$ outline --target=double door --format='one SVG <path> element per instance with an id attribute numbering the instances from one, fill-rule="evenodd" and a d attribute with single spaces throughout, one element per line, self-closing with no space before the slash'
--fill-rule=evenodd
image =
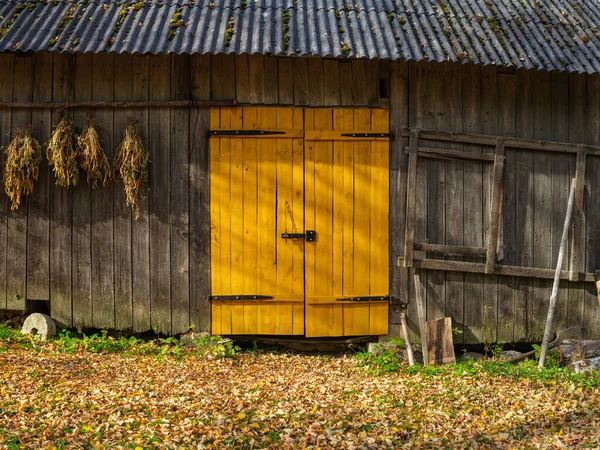
<path id="1" fill-rule="evenodd" d="M 211 109 L 210 125 L 211 308 L 213 334 L 336 336 L 379 335 L 387 333 L 389 295 L 388 210 L 389 188 L 389 146 L 387 109 L 318 109 L 241 107 Z"/>

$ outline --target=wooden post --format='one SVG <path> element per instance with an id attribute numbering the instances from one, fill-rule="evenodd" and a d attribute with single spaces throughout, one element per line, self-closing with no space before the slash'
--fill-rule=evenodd
<path id="1" fill-rule="evenodd" d="M 575 177 L 572 181 L 571 186 L 561 241 L 559 251 L 554 280 L 549 306 L 544 334 L 541 347 L 540 358 L 538 364 L 538 368 L 543 368 L 544 366 L 547 353 L 557 300 L 561 269 L 566 249 L 567 239 L 575 201 L 576 180 Z"/>
<path id="2" fill-rule="evenodd" d="M 412 267 L 414 256 L 414 243 L 416 216 L 416 189 L 417 167 L 418 146 L 419 136 L 419 130 L 411 130 L 410 133 L 407 190 L 406 224 L 404 258 L 404 267 Z"/>
<path id="3" fill-rule="evenodd" d="M 501 137 L 497 139 L 494 163 L 494 171 L 492 199 L 489 222 L 491 227 L 487 243 L 485 273 L 493 273 L 497 259 L 497 252 L 499 235 L 502 200 L 503 180 L 505 153 L 505 140 Z"/>
<path id="4" fill-rule="evenodd" d="M 429 357 L 428 352 L 427 333 L 426 314 L 426 310 L 419 270 L 415 269 L 413 277 L 415 289 L 415 295 L 417 306 L 419 326 L 421 341 L 423 360 L 424 365 L 428 365 Z"/>
<path id="5" fill-rule="evenodd" d="M 407 321 L 406 320 L 407 308 L 403 306 L 400 316 L 401 325 L 406 347 L 408 360 L 411 367 L 415 365 L 414 355 L 408 331 Z"/>
<path id="6" fill-rule="evenodd" d="M 579 145 L 577 154 L 575 184 L 575 204 L 576 208 L 573 220 L 572 247 L 569 277 L 570 281 L 578 281 L 581 268 L 581 263 L 585 237 L 583 225 L 583 210 L 584 194 L 586 171 L 586 152 L 583 146 Z"/>

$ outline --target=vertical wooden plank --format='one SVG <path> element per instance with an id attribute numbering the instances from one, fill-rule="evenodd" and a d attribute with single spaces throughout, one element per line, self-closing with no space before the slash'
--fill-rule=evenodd
<path id="1" fill-rule="evenodd" d="M 27 214 L 29 198 L 22 197 L 20 207 L 16 210 L 8 213 L 7 267 L 7 310 L 24 310 L 26 297 L 27 251 Z M 14 68 L 13 101 L 30 102 L 33 97 L 34 73 L 33 58 L 15 58 Z M 12 111 L 12 129 L 23 128 L 31 126 L 31 110 L 20 108 Z"/>
<path id="2" fill-rule="evenodd" d="M 485 269 L 486 273 L 490 273 L 494 271 L 497 259 L 497 251 L 500 227 L 500 218 L 502 198 L 503 177 L 505 152 L 504 145 L 504 137 L 499 137 L 496 144 L 494 164 L 494 175 L 492 189 L 492 208 L 491 206 L 489 221 L 491 229 L 487 241 L 486 265 Z"/>
<path id="3" fill-rule="evenodd" d="M 191 90 L 194 99 L 203 100 L 209 100 L 211 97 L 211 54 L 200 55 L 196 54 L 192 56 L 191 65 Z"/>
<path id="4" fill-rule="evenodd" d="M 322 106 L 324 103 L 324 86 L 323 63 L 323 59 L 319 57 L 308 58 L 308 68 L 309 90 L 309 104 L 312 106 Z"/>
<path id="5" fill-rule="evenodd" d="M 516 215 L 516 150 L 506 151 L 505 169 L 501 215 L 502 230 L 504 237 L 502 264 L 516 265 L 516 239 L 515 235 Z M 516 292 L 517 286 L 515 277 L 498 277 L 498 287 L 497 291 L 498 305 L 498 339 L 507 342 L 515 342 L 515 321 L 518 316 L 515 312 L 516 305 Z M 498 89 L 497 134 L 501 136 L 514 136 L 516 129 L 516 78 L 515 74 L 498 73 Z M 518 332 L 517 339 L 522 336 Z"/>
<path id="6" fill-rule="evenodd" d="M 413 266 L 414 254 L 414 242 L 416 222 L 417 170 L 418 149 L 419 141 L 419 130 L 410 130 L 409 158 L 408 162 L 407 191 L 406 214 L 405 244 L 404 247 L 404 266 L 408 268 Z"/>
<path id="7" fill-rule="evenodd" d="M 390 283 L 390 295 L 404 303 L 408 303 L 407 323 L 411 332 L 411 340 L 415 337 L 417 328 L 415 304 L 409 301 L 408 282 L 408 270 L 398 265 L 398 257 L 404 255 L 404 247 L 406 208 L 408 167 L 408 158 L 404 150 L 408 144 L 408 140 L 400 137 L 400 131 L 408 125 L 408 62 L 392 63 L 390 82 L 391 86 L 390 105 L 390 133 L 397 137 L 390 142 Z M 390 312 L 390 325 L 397 324 L 401 312 L 398 306 L 392 304 Z"/>
<path id="8" fill-rule="evenodd" d="M 568 106 L 569 114 L 569 141 L 573 143 L 582 143 L 582 141 L 588 139 L 586 131 L 587 125 L 587 113 L 588 101 L 586 101 L 587 95 L 587 76 L 576 74 L 569 74 L 568 82 L 569 86 Z M 567 326 L 582 325 L 585 333 L 588 326 L 586 308 L 587 305 L 594 305 L 590 312 L 594 311 L 598 304 L 594 302 L 590 302 L 590 298 L 586 293 L 586 288 L 583 282 L 571 282 L 569 285 L 569 296 L 567 304 Z M 576 160 L 571 156 L 571 164 L 569 176 L 571 180 L 575 176 L 576 170 Z M 585 213 L 581 218 L 581 226 L 584 230 L 587 227 Z M 563 211 L 567 210 L 563 205 Z"/>
<path id="9" fill-rule="evenodd" d="M 583 227 L 584 201 L 584 197 L 586 177 L 586 152 L 583 148 L 579 148 L 577 153 L 575 177 L 576 182 L 575 189 L 575 207 L 571 232 L 571 257 L 569 267 L 569 277 L 570 281 L 578 281 L 580 273 L 585 270 L 583 266 L 585 256 L 584 251 L 585 230 Z"/>
<path id="10" fill-rule="evenodd" d="M 230 140 L 230 163 L 229 194 L 230 206 L 229 210 L 230 220 L 230 250 L 231 254 L 230 265 L 230 276 L 231 294 L 244 293 L 244 282 L 247 275 L 244 269 L 245 254 L 244 250 L 244 215 L 243 154 L 246 150 L 252 153 L 256 152 L 256 140 L 233 137 Z M 232 129 L 255 128 L 257 107 L 243 107 L 243 115 L 241 108 L 231 108 L 230 113 L 230 125 Z M 230 310 L 231 318 L 231 333 L 238 334 L 243 328 L 243 305 L 232 303 L 231 306 L 223 306 L 223 311 Z M 252 124 L 244 123 L 244 119 L 252 120 Z M 227 217 L 222 214 L 222 224 Z M 225 240 L 221 250 L 225 250 Z M 254 115 L 254 119 L 249 119 Z M 253 146 L 255 150 L 250 150 Z"/>
<path id="11" fill-rule="evenodd" d="M 249 65 L 248 57 L 247 53 L 242 55 L 236 55 L 235 59 L 236 77 L 236 100 L 240 103 L 250 103 Z M 196 58 L 195 54 L 192 58 Z M 194 76 L 193 71 L 191 76 Z"/>
<path id="12" fill-rule="evenodd" d="M 274 56 L 265 56 L 264 67 L 264 104 L 277 104 L 279 100 L 278 91 L 278 58 Z"/>
<path id="13" fill-rule="evenodd" d="M 149 250 L 150 246 L 149 225 L 149 211 L 148 192 L 145 192 L 139 202 L 140 216 L 138 220 L 132 220 L 131 236 L 132 266 L 132 292 L 133 330 L 139 332 L 151 330 L 150 270 Z M 139 101 L 148 100 L 150 83 L 149 74 L 150 58 L 140 55 L 133 55 L 133 76 L 132 99 Z M 148 149 L 150 145 L 149 138 L 149 110 L 145 108 L 137 108 L 131 111 L 132 120 L 138 124 L 141 136 Z M 209 97 L 210 81 L 203 87 L 207 92 L 206 97 Z M 208 79 L 208 69 L 203 72 Z"/>
<path id="14" fill-rule="evenodd" d="M 91 280 L 93 309 L 93 325 L 97 328 L 115 328 L 115 289 L 113 212 L 114 202 L 113 185 L 105 189 L 100 189 L 92 192 L 92 276 Z M 92 100 L 113 100 L 114 96 L 115 74 L 114 55 L 98 53 L 93 56 Z M 111 161 L 115 147 L 114 137 L 113 111 L 108 109 L 100 109 L 95 112 L 97 130 L 109 159 Z"/>
<path id="15" fill-rule="evenodd" d="M 42 160 L 39 170 L 39 177 L 32 194 L 29 198 L 29 206 L 27 230 L 27 299 L 49 300 L 49 236 L 50 174 L 46 159 Z M 52 81 L 53 59 L 52 54 L 46 53 L 35 54 L 34 63 L 33 102 L 46 102 L 52 100 Z M 32 110 L 32 133 L 41 144 L 49 140 L 51 132 L 51 110 Z"/>
<path id="16" fill-rule="evenodd" d="M 367 106 L 379 106 L 380 101 L 379 92 L 379 60 L 375 59 L 371 59 L 369 60 L 365 60 L 365 98 Z"/>
<path id="17" fill-rule="evenodd" d="M 115 323 L 116 329 L 131 329 L 133 325 L 132 269 L 132 209 L 126 205 L 126 200 L 123 181 L 118 176 L 114 183 L 114 202 L 113 207 L 114 243 Z M 115 99 L 128 99 L 133 97 L 133 56 L 126 54 L 115 55 L 115 72 L 119 76 L 115 79 L 114 94 Z M 131 111 L 115 109 L 113 123 L 113 142 L 118 146 L 125 135 L 125 130 L 131 119 Z"/>
<path id="18" fill-rule="evenodd" d="M 264 75 L 265 67 L 264 63 L 265 61 L 263 55 L 251 55 L 249 58 L 249 72 L 250 102 L 257 104 L 264 104 L 264 98 L 265 82 Z"/>
<path id="19" fill-rule="evenodd" d="M 353 89 L 353 74 L 351 61 L 340 60 L 338 63 L 339 68 L 340 86 L 340 106 L 354 106 Z"/>
<path id="20" fill-rule="evenodd" d="M 235 59 L 235 55 L 232 53 L 227 55 L 223 55 L 222 64 L 222 88 L 223 98 L 226 100 L 231 100 L 235 99 L 236 91 L 236 82 Z"/>
<path id="21" fill-rule="evenodd" d="M 430 205 L 436 205 L 435 214 L 442 214 L 440 222 L 441 230 L 431 226 L 430 231 L 431 242 L 445 243 L 451 245 L 464 245 L 465 219 L 465 209 L 470 207 L 466 203 L 464 182 L 465 175 L 464 162 L 459 160 L 449 160 L 441 163 L 439 167 L 444 171 L 443 186 L 436 183 L 432 172 L 430 170 L 430 179 L 435 190 L 439 194 L 430 194 Z M 440 273 L 440 280 L 445 274 L 445 303 L 442 310 L 445 317 L 451 317 L 453 321 L 453 326 L 464 331 L 456 336 L 457 344 L 465 340 L 464 326 L 466 322 L 465 311 L 475 314 L 474 326 L 478 326 L 480 311 L 482 310 L 481 295 L 469 299 L 474 303 L 465 304 L 464 287 L 464 274 L 460 272 L 447 272 L 444 274 Z M 434 95 L 442 95 L 444 100 L 443 109 L 443 127 L 447 130 L 463 130 L 463 98 L 461 72 L 461 66 L 453 64 L 444 64 L 439 74 L 440 82 L 444 84 L 444 88 L 437 88 Z M 468 187 L 470 191 L 480 191 L 481 179 L 475 179 L 471 176 L 472 185 Z M 459 150 L 463 149 L 463 145 L 447 144 L 448 148 Z M 441 197 L 442 204 L 436 204 L 435 195 Z M 480 201 L 476 208 L 481 209 L 481 201 L 480 197 L 471 200 Z M 462 257 L 448 257 L 449 260 L 462 260 Z M 465 103 L 476 101 L 466 96 Z M 474 233 L 478 232 L 471 226 L 468 230 Z M 479 80 L 472 80 L 473 84 L 479 85 Z M 429 164 L 436 164 L 433 160 Z"/>
<path id="22" fill-rule="evenodd" d="M 173 108 L 171 112 L 170 175 L 170 202 L 171 254 L 170 260 L 171 266 L 171 306 L 172 323 L 171 332 L 175 334 L 188 331 L 190 323 L 190 296 L 189 270 L 190 266 L 189 249 L 189 165 L 188 155 L 190 140 L 189 136 L 190 128 L 190 108 Z M 171 60 L 171 100 L 184 100 L 190 98 L 190 57 L 186 55 L 172 55 Z"/>
<path id="23" fill-rule="evenodd" d="M 324 84 L 323 89 L 323 97 L 324 105 L 329 106 L 335 106 L 340 105 L 340 87 L 339 64 L 337 60 L 323 60 L 323 69 L 324 75 L 323 80 Z"/>
<path id="24" fill-rule="evenodd" d="M 304 198 L 305 194 L 304 145 L 304 138 L 293 139 L 293 151 L 292 155 L 293 159 L 293 188 L 294 194 L 293 211 L 299 211 L 300 217 L 296 216 L 297 225 L 307 230 L 305 223 L 305 202 Z M 306 242 L 300 242 L 298 250 L 294 253 L 293 268 L 293 289 L 292 293 L 296 295 L 301 295 L 305 294 L 305 256 Z M 293 309 L 293 334 L 304 334 L 305 330 L 305 296 L 303 301 L 294 304 Z M 304 128 L 304 114 L 302 109 L 292 109 L 292 124 L 294 129 Z"/>
<path id="25" fill-rule="evenodd" d="M 149 132 L 148 149 L 150 154 L 149 181 L 149 201 L 150 217 L 149 228 L 150 236 L 149 240 L 151 325 L 156 330 L 163 333 L 169 333 L 171 329 L 170 278 L 170 253 L 169 196 L 170 174 L 166 168 L 170 167 L 170 113 L 168 109 L 153 108 L 149 112 Z M 168 100 L 170 95 L 170 57 L 166 55 L 156 55 L 150 61 L 150 89 L 149 96 L 151 100 Z M 213 77 L 212 83 L 213 87 L 215 81 Z"/>
<path id="26" fill-rule="evenodd" d="M 355 106 L 363 106 L 367 104 L 367 94 L 365 66 L 365 61 L 361 59 L 361 60 L 351 60 L 352 76 L 352 82 L 353 104 Z"/>
<path id="27" fill-rule="evenodd" d="M 220 54 L 210 55 L 210 62 L 207 67 L 210 69 L 210 89 L 211 99 L 216 100 L 221 100 L 225 99 L 224 89 L 223 68 L 223 63 L 224 55 Z"/>
<path id="28" fill-rule="evenodd" d="M 428 366 L 429 362 L 427 335 L 426 308 L 426 301 L 424 297 L 423 286 L 419 269 L 410 269 L 413 273 L 413 277 L 416 305 L 417 305 L 419 328 L 421 340 L 421 346 L 424 364 Z"/>
<path id="29" fill-rule="evenodd" d="M 4 186 L 1 187 L 0 194 L 0 309 L 6 309 L 6 292 L 7 272 L 6 268 L 7 258 L 7 220 L 9 208 L 8 197 L 6 196 Z M 13 80 L 14 70 L 14 58 L 13 54 L 3 53 L 0 56 L 0 100 L 7 102 L 12 101 Z M 0 146 L 4 147 L 10 143 L 11 133 L 11 108 L 4 108 L 0 110 Z"/>
<path id="30" fill-rule="evenodd" d="M 73 231 L 72 240 L 72 257 L 73 271 L 72 275 L 73 303 L 73 327 L 85 328 L 93 323 L 93 307 L 91 293 L 91 269 L 92 265 L 91 242 L 91 188 L 86 179 L 85 173 L 81 172 L 78 186 L 73 189 L 72 197 L 73 207 L 72 227 Z M 74 101 L 91 101 L 92 91 L 92 54 L 76 54 Z M 73 112 L 73 119 L 80 130 L 85 126 L 86 121 L 91 114 L 90 110 L 78 109 Z"/>
<path id="31" fill-rule="evenodd" d="M 290 105 L 294 104 L 293 62 L 292 58 L 278 58 L 278 96 L 280 105 Z"/>
<path id="32" fill-rule="evenodd" d="M 453 330 L 451 318 L 447 317 L 427 322 L 427 338 L 429 362 L 430 365 L 438 365 L 456 363 L 453 342 Z"/>
<path id="33" fill-rule="evenodd" d="M 557 153 L 551 155 L 552 163 L 552 189 L 551 250 L 553 265 L 557 260 L 562 233 L 572 177 L 571 170 L 575 157 L 570 154 Z M 552 140 L 559 142 L 568 142 L 570 138 L 569 133 L 569 77 L 567 73 L 552 72 L 551 77 L 552 119 Z M 554 318 L 554 323 L 557 330 L 568 328 L 568 316 L 567 312 L 570 284 L 561 281 Z M 567 269 L 569 265 L 565 262 L 563 269 Z M 571 251 L 567 245 L 567 252 Z"/>
<path id="34" fill-rule="evenodd" d="M 586 272 L 596 272 L 600 267 L 600 257 L 597 246 L 600 241 L 600 229 L 597 225 L 600 221 L 600 186 L 597 175 L 600 171 L 600 158 L 588 157 L 586 166 L 587 172 L 584 201 L 585 226 L 586 234 L 586 246 L 582 255 L 585 262 L 584 268 Z M 600 144 L 600 75 L 587 76 L 587 116 L 586 123 L 587 143 L 596 145 Z M 600 338 L 600 304 L 597 295 L 598 283 L 594 286 L 590 282 L 586 286 L 584 305 L 584 319 L 582 320 L 585 331 L 590 338 L 595 339 Z"/>
<path id="35" fill-rule="evenodd" d="M 50 194 L 50 283 L 51 316 L 59 325 L 68 326 L 72 324 L 72 270 L 71 257 L 72 253 L 71 240 L 71 221 L 70 194 L 67 189 L 56 186 L 53 177 L 50 182 L 51 187 Z M 54 54 L 53 83 L 53 101 L 69 101 L 73 99 L 72 88 L 72 56 L 64 54 Z M 52 126 L 57 124 L 61 118 L 61 113 L 52 112 Z"/>
<path id="36" fill-rule="evenodd" d="M 190 228 L 190 323 L 199 331 L 210 331 L 210 304 L 208 298 L 210 291 L 210 236 L 211 224 L 210 220 L 209 165 L 209 143 L 205 133 L 209 128 L 209 110 L 204 108 L 190 111 L 190 143 L 189 164 L 190 178 L 189 199 L 190 209 L 189 214 Z M 200 100 L 210 98 L 209 92 L 202 87 L 202 79 L 208 75 L 210 69 L 205 65 L 198 63 L 203 60 L 197 55 L 192 55 L 191 96 Z"/>
<path id="37" fill-rule="evenodd" d="M 294 104 L 299 106 L 309 105 L 309 96 L 308 73 L 308 58 L 295 58 L 293 61 L 293 80 L 294 100 Z"/>
<path id="38" fill-rule="evenodd" d="M 481 76 L 481 132 L 487 134 L 498 135 L 498 121 L 499 95 L 506 95 L 499 92 L 499 86 L 497 68 L 492 66 L 480 68 Z M 499 277 L 494 275 L 485 275 L 480 278 L 483 283 L 483 302 L 482 337 L 483 342 L 497 342 L 501 340 L 499 333 L 498 312 L 499 308 L 498 299 L 498 287 L 500 283 Z M 486 242 L 490 237 L 492 225 L 489 218 L 493 207 L 493 196 L 492 192 L 494 181 L 494 168 L 491 164 L 482 168 L 483 182 L 482 188 L 483 210 L 483 228 L 482 243 Z M 500 196 L 497 244 L 502 258 L 502 242 L 502 196 Z M 484 152 L 495 152 L 495 148 L 489 147 L 483 147 Z M 465 274 L 465 282 L 470 282 L 472 274 Z M 504 171 L 502 171 L 501 181 L 503 184 Z"/>
<path id="39" fill-rule="evenodd" d="M 221 158 L 221 139 L 218 137 L 212 137 L 209 142 L 209 181 L 210 185 L 209 212 L 210 220 L 209 224 L 210 228 L 210 275 L 209 294 L 213 295 L 222 293 L 221 280 L 221 259 L 222 248 L 221 241 L 222 229 L 220 220 L 221 214 L 221 204 L 220 199 L 221 187 L 224 183 L 222 179 L 220 160 Z M 211 317 L 211 332 L 214 334 L 221 332 L 220 302 L 213 302 L 210 305 Z M 221 108 L 210 108 L 209 129 L 220 129 L 220 116 Z"/>

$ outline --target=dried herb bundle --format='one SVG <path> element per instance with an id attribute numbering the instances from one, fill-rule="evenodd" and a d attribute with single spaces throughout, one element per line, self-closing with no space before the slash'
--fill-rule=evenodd
<path id="1" fill-rule="evenodd" d="M 149 155 L 142 142 L 138 126 L 132 123 L 126 128 L 125 138 L 117 150 L 115 157 L 115 165 L 123 180 L 127 199 L 127 205 L 134 209 L 136 214 L 136 220 L 139 219 L 139 200 L 142 194 L 141 190 L 147 183 L 148 171 Z"/>
<path id="2" fill-rule="evenodd" d="M 104 152 L 101 145 L 99 136 L 95 128 L 94 119 L 88 119 L 86 127 L 78 138 L 78 146 L 81 163 L 81 168 L 87 173 L 87 181 L 95 189 L 101 186 L 106 187 L 113 176 L 113 169 Z"/>
<path id="3" fill-rule="evenodd" d="M 63 117 L 54 130 L 52 135 L 47 144 L 47 157 L 49 165 L 51 166 L 56 177 L 56 185 L 66 187 L 77 185 L 79 177 L 77 138 L 75 130 L 75 124 L 67 118 Z"/>
<path id="4" fill-rule="evenodd" d="M 4 170 L 4 179 L 5 191 L 11 201 L 11 210 L 15 210 L 19 207 L 22 195 L 29 195 L 33 190 L 34 181 L 37 181 L 39 174 L 39 165 L 42 159 L 41 145 L 31 136 L 31 130 L 27 128 L 25 129 L 17 129 L 14 138 L 5 151 L 6 155 L 6 164 Z"/>

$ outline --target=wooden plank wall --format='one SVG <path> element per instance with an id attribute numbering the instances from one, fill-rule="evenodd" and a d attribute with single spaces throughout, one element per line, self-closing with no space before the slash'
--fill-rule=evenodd
<path id="1" fill-rule="evenodd" d="M 91 190 L 82 176 L 81 184 L 71 191 L 55 186 L 54 177 L 44 163 L 34 194 L 15 212 L 11 212 L 4 192 L 0 193 L 0 308 L 23 309 L 26 299 L 50 299 L 53 317 L 65 325 L 179 333 L 193 325 L 197 331 L 209 328 L 209 245 L 207 108 L 142 108 L 127 110 L 97 110 L 94 115 L 107 153 L 113 155 L 131 118 L 137 122 L 150 152 L 150 191 L 141 204 L 141 217 L 136 222 L 125 205 L 121 181 L 103 190 Z M 247 56 L 217 56 L 63 55 L 41 54 L 26 59 L 0 53 L 0 101 L 41 101 L 233 99 L 246 104 L 313 106 L 385 106 L 380 99 L 380 86 L 390 88 L 390 130 L 396 137 L 405 126 L 600 144 L 600 77 L 433 63 L 397 63 Z M 462 333 L 455 336 L 456 343 L 540 340 L 550 285 L 549 281 L 426 270 L 421 277 L 426 287 L 427 317 L 433 319 L 449 315 Z M 551 267 L 556 259 L 570 181 L 575 172 L 575 156 L 508 149 L 505 170 L 501 236 L 503 264 Z M 488 231 L 491 167 L 480 163 L 420 159 L 418 171 L 416 242 L 484 246 Z M 390 222 L 391 294 L 402 299 L 409 295 L 409 325 L 416 331 L 413 291 L 407 271 L 396 264 L 403 251 L 407 156 L 404 151 L 407 139 L 393 139 L 390 158 Z M 581 323 L 589 336 L 600 336 L 600 312 L 593 284 L 563 283 L 555 324 L 559 328 Z M 585 202 L 585 270 L 600 269 L 600 157 L 588 157 Z M 32 125 L 35 137 L 44 142 L 61 116 L 56 110 L 0 110 L 0 145 L 7 145 L 14 127 Z M 427 142 L 428 146 L 492 152 L 493 148 Z M 90 111 L 75 110 L 67 112 L 81 130 Z M 398 324 L 398 310 L 392 306 L 391 331 Z"/>
<path id="2" fill-rule="evenodd" d="M 514 70 L 432 63 L 392 65 L 391 129 L 397 133 L 405 126 L 580 143 L 598 144 L 600 136 L 600 77 Z M 428 270 L 421 275 L 426 291 L 428 320 L 451 315 L 454 327 L 463 332 L 454 336 L 455 343 L 540 341 L 543 333 L 552 280 L 543 280 Z M 556 262 L 571 178 L 575 175 L 576 155 L 530 151 L 507 148 L 502 211 L 502 264 L 552 268 Z M 444 161 L 423 158 L 418 161 L 416 242 L 484 246 L 488 231 L 491 167 L 475 162 Z M 600 309 L 593 284 L 562 282 L 555 322 L 556 330 L 580 323 L 589 337 L 600 337 Z M 584 226 L 586 235 L 585 271 L 592 272 L 600 267 L 600 187 L 598 179 L 600 158 L 588 157 L 586 180 Z M 393 255 L 403 255 L 406 170 L 405 140 L 395 140 L 392 147 L 391 182 L 392 188 L 391 247 Z M 407 270 L 399 267 L 392 275 L 392 293 L 398 296 L 409 290 L 409 324 L 413 332 L 417 330 L 413 287 L 407 281 Z M 492 148 L 463 145 L 462 150 L 492 152 Z M 422 146 L 456 148 L 448 144 L 423 141 Z M 430 253 L 429 258 L 443 258 Z"/>
<path id="3" fill-rule="evenodd" d="M 208 143 L 206 137 L 209 121 L 209 110 L 204 108 L 100 109 L 94 112 L 97 128 L 109 158 L 114 154 L 131 119 L 137 122 L 150 153 L 150 190 L 140 204 L 141 216 L 136 222 L 126 206 L 122 181 L 116 181 L 105 189 L 91 190 L 82 172 L 78 187 L 68 190 L 56 186 L 54 177 L 44 161 L 34 194 L 24 201 L 19 210 L 11 212 L 3 188 L 0 194 L 0 309 L 25 309 L 26 300 L 50 300 L 52 316 L 61 324 L 83 328 L 104 328 L 129 329 L 140 332 L 152 329 L 165 333 L 186 332 L 191 325 L 197 330 L 208 330 L 210 323 L 208 298 L 210 229 L 208 203 Z M 151 57 L 136 55 L 91 54 L 71 56 L 45 53 L 26 58 L 0 53 L 0 101 L 184 100 L 237 100 L 242 103 L 312 106 L 379 106 L 379 66 L 388 71 L 389 64 L 367 61 L 346 62 L 252 56 L 188 56 L 162 55 Z M 32 125 L 35 137 L 41 142 L 46 142 L 62 113 L 50 110 L 2 109 L 0 113 L 0 146 L 8 146 L 14 128 Z M 81 131 L 91 110 L 73 109 L 67 112 Z"/>

